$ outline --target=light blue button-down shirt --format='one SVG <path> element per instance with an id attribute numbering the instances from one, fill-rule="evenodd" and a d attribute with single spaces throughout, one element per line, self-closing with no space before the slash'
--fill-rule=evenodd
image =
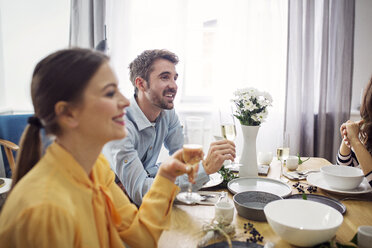
<path id="1" fill-rule="evenodd" d="M 110 163 L 111 167 L 122 183 L 131 199 L 139 206 L 143 197 L 149 189 L 159 168 L 159 164 L 156 164 L 163 142 L 170 155 L 182 148 L 184 140 L 181 126 L 177 115 L 174 110 L 163 110 L 154 124 L 150 122 L 139 107 L 134 97 L 131 100 L 131 105 L 126 110 L 125 122 L 128 133 L 127 137 L 121 140 L 111 141 L 104 146 L 103 152 Z M 193 186 L 193 190 L 197 190 L 201 188 L 203 184 L 209 181 L 209 177 L 206 173 L 202 165 L 200 165 L 196 182 Z M 176 183 L 181 189 L 181 191 L 186 191 L 188 184 L 188 179 L 187 175 L 183 175 L 177 178 Z"/>

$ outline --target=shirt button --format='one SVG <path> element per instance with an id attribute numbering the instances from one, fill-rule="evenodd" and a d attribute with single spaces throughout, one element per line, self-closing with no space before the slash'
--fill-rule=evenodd
<path id="1" fill-rule="evenodd" d="M 152 150 L 152 146 L 150 146 L 149 150 Z"/>

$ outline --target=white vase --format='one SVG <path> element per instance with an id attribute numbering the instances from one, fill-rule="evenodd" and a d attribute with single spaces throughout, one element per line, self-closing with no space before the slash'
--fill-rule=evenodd
<path id="1" fill-rule="evenodd" d="M 240 167 L 239 171 L 243 173 L 239 173 L 239 177 L 257 177 L 258 175 L 257 157 L 256 150 L 256 139 L 258 132 L 260 126 L 251 126 L 241 125 L 242 130 L 243 134 L 243 140 L 244 142 L 240 160 L 241 167 Z"/>

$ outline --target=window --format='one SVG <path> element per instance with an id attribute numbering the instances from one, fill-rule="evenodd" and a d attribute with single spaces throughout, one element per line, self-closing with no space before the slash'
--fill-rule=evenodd
<path id="1" fill-rule="evenodd" d="M 277 131 L 284 118 L 284 104 L 286 73 L 287 32 L 287 0 L 187 0 L 163 0 L 157 1 L 141 0 L 112 1 L 109 14 L 108 37 L 110 42 L 112 61 L 120 79 L 123 92 L 128 96 L 132 95 L 133 87 L 129 81 L 127 66 L 138 54 L 147 49 L 165 48 L 174 52 L 179 56 L 180 62 L 177 69 L 180 76 L 178 80 L 179 90 L 176 100 L 176 109 L 191 113 L 190 106 L 196 104 L 199 111 L 204 106 L 213 106 L 208 110 L 215 111 L 217 104 L 226 103 L 231 99 L 234 90 L 244 87 L 255 87 L 261 90 L 268 91 L 274 99 L 273 107 L 269 109 L 269 116 L 266 122 L 261 125 L 261 134 L 275 139 L 270 145 L 275 146 Z M 220 132 L 218 126 L 211 134 Z"/>
<path id="2" fill-rule="evenodd" d="M 0 70 L 1 74 L 0 79 L 0 111 L 32 111 L 30 88 L 31 78 L 33 70 L 37 62 L 45 56 L 58 49 L 67 48 L 69 36 L 69 23 L 70 5 L 69 1 L 30 0 L 15 0 L 13 1 L 0 1 Z"/>

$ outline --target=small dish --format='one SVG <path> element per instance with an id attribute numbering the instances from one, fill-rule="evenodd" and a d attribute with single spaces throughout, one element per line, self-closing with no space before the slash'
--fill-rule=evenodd
<path id="1" fill-rule="evenodd" d="M 10 190 L 12 182 L 12 179 L 8 178 L 2 178 L 0 179 L 4 180 L 4 184 L 0 187 L 0 194 L 2 194 L 8 192 Z"/>
<path id="2" fill-rule="evenodd" d="M 210 180 L 202 186 L 203 189 L 206 188 L 214 187 L 222 183 L 223 181 L 223 177 L 217 172 L 209 175 Z"/>

